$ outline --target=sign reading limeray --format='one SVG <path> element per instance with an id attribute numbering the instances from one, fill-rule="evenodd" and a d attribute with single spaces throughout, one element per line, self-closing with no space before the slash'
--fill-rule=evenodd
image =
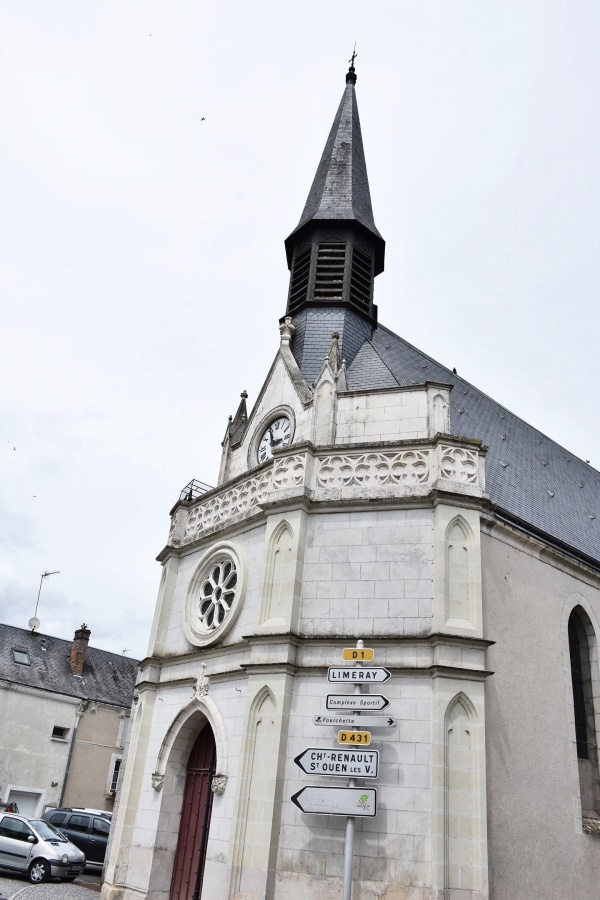
<path id="1" fill-rule="evenodd" d="M 390 701 L 382 695 L 376 694 L 328 694 L 326 700 L 326 708 L 337 710 L 383 710 L 388 706 Z"/>
<path id="2" fill-rule="evenodd" d="M 308 748 L 293 760 L 306 774 L 374 778 L 378 776 L 378 751 L 351 749 L 336 749 Z"/>
<path id="3" fill-rule="evenodd" d="M 338 815 L 354 817 L 371 817 L 376 815 L 377 807 L 377 790 L 360 787 L 339 788 L 335 787 L 306 786 L 291 797 L 292 802 L 303 812 L 312 814 L 331 815 Z"/>
<path id="4" fill-rule="evenodd" d="M 391 672 L 387 669 L 383 667 L 328 667 L 328 682 L 363 684 L 386 682 L 391 676 Z"/>
<path id="5" fill-rule="evenodd" d="M 313 723 L 316 725 L 328 725 L 337 727 L 352 728 L 354 727 L 359 728 L 363 727 L 370 728 L 376 727 L 383 728 L 394 728 L 397 724 L 397 718 L 385 715 L 381 716 L 357 715 L 350 713 L 351 714 L 325 715 L 318 715 L 313 717 Z M 362 695 L 367 697 L 370 695 Z"/>

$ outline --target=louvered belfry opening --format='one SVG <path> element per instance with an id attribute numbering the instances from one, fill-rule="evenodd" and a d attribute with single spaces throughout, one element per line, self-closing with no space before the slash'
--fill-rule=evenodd
<path id="1" fill-rule="evenodd" d="M 344 280 L 346 256 L 346 244 L 329 242 L 317 244 L 317 253 L 315 279 L 313 296 L 315 300 L 340 302 L 344 299 Z"/>
<path id="2" fill-rule="evenodd" d="M 335 235 L 315 235 L 310 243 L 305 243 L 295 250 L 291 270 L 287 314 L 297 313 L 306 305 L 348 305 L 374 319 L 376 314 L 373 302 L 374 264 L 373 251 L 366 242 L 361 241 L 359 247 L 354 235 L 347 229 L 339 229 L 343 232 L 338 239 Z"/>
<path id="3" fill-rule="evenodd" d="M 350 282 L 350 298 L 351 302 L 358 306 L 368 309 L 371 307 L 373 294 L 373 262 L 372 255 L 365 253 L 354 245 L 352 253 L 351 275 Z"/>
<path id="4" fill-rule="evenodd" d="M 290 282 L 290 287 L 288 305 L 288 311 L 294 313 L 307 301 L 311 264 L 311 256 L 312 248 L 310 245 L 306 248 L 302 249 L 296 251 L 294 258 Z"/>

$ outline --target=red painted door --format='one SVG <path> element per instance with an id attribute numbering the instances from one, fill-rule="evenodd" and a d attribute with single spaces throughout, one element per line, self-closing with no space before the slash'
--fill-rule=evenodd
<path id="1" fill-rule="evenodd" d="M 213 797 L 210 787 L 215 768 L 216 749 L 212 731 L 208 723 L 201 732 L 193 747 L 188 761 L 181 820 L 171 886 L 170 900 L 191 900 L 200 896 Z"/>

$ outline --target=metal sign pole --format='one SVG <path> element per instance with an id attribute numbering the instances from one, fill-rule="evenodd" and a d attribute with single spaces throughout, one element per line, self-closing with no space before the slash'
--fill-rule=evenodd
<path id="1" fill-rule="evenodd" d="M 354 837 L 354 818 L 348 815 L 346 822 L 344 854 L 344 876 L 342 900 L 351 900 L 352 886 L 353 853 Z M 362 693 L 362 688 L 361 684 L 354 684 L 354 694 L 358 694 Z M 348 783 L 348 787 L 352 788 L 356 788 L 356 779 L 351 778 Z M 362 649 L 365 643 L 361 640 L 357 640 L 357 649 Z M 362 667 L 362 663 L 357 661 L 355 667 Z"/>

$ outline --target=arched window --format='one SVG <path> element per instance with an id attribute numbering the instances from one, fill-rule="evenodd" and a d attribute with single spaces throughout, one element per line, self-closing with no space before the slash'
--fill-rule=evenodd
<path id="1" fill-rule="evenodd" d="M 478 845 L 479 839 L 479 816 L 476 783 L 476 742 L 475 738 L 476 714 L 471 702 L 461 692 L 450 704 L 445 715 L 445 805 L 444 828 L 445 852 L 445 887 L 450 892 L 466 896 L 479 889 Z"/>
<path id="2" fill-rule="evenodd" d="M 591 660 L 595 655 L 595 641 L 593 629 L 588 617 L 581 607 L 576 607 L 571 613 L 568 624 L 568 631 L 573 698 L 575 733 L 578 763 L 582 814 L 584 818 L 600 818 L 600 783 L 598 763 L 597 731 L 594 704 L 594 683 L 597 679 L 597 673 L 593 671 Z"/>
<path id="3" fill-rule="evenodd" d="M 261 624 L 267 622 L 281 624 L 285 621 L 285 616 L 293 595 L 295 571 L 295 561 L 292 530 L 287 522 L 283 521 L 275 530 L 271 538 L 268 549 L 263 600 L 261 614 Z"/>
<path id="4" fill-rule="evenodd" d="M 446 622 L 453 624 L 472 624 L 474 617 L 469 554 L 472 550 L 470 532 L 466 523 L 460 517 L 450 523 L 446 535 Z"/>

